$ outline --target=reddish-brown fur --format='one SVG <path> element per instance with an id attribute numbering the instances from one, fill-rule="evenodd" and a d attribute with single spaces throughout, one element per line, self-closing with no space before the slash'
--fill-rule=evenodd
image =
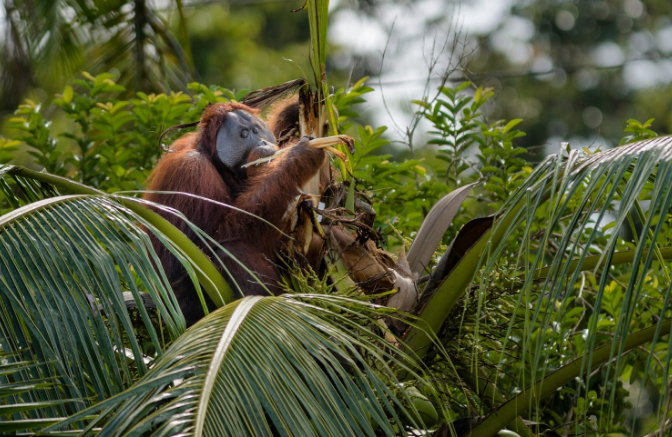
<path id="1" fill-rule="evenodd" d="M 298 137 L 299 127 L 298 123 L 299 117 L 299 111 L 298 96 L 281 101 L 273 105 L 270 111 L 268 124 L 270 129 L 273 133 L 277 141 L 278 146 L 282 148 L 297 141 Z"/>
<path id="2" fill-rule="evenodd" d="M 234 206 L 262 218 L 284 232 L 289 233 L 286 212 L 300 193 L 300 188 L 318 172 L 325 158 L 325 151 L 307 147 L 307 141 L 301 142 L 270 163 L 250 168 L 246 179 L 238 179 L 223 166 L 216 153 L 216 139 L 219 128 L 230 111 L 247 111 L 253 114 L 258 112 L 241 104 L 219 103 L 206 109 L 197 132 L 188 134 L 176 141 L 160 161 L 150 176 L 147 191 L 172 191 L 192 194 Z M 276 254 L 281 235 L 277 230 L 257 218 L 211 202 L 183 194 L 169 194 L 147 193 L 145 199 L 171 207 L 183 213 L 190 221 L 210 235 L 263 281 L 268 290 L 277 294 L 279 276 L 275 266 Z M 153 242 L 187 320 L 191 324 L 203 315 L 203 311 L 193 286 L 178 261 L 153 237 Z M 246 270 L 221 250 L 216 253 L 222 259 L 228 271 L 227 278 L 236 282 L 244 295 L 269 293 Z M 157 210 L 160 214 L 185 233 L 202 249 L 206 246 L 179 217 Z M 251 152 L 248 163 L 260 157 Z M 206 255 L 212 256 L 206 248 Z"/>

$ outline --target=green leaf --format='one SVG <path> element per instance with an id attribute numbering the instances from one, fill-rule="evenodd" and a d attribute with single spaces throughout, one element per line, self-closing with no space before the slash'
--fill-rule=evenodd
<path id="1" fill-rule="evenodd" d="M 513 119 L 507 123 L 503 129 L 504 134 L 505 133 L 508 133 L 511 129 L 523 121 L 522 119 Z"/>
<path id="2" fill-rule="evenodd" d="M 63 98 L 64 102 L 69 104 L 72 101 L 74 93 L 72 86 L 67 85 L 69 86 L 66 86 L 64 91 L 63 94 Z"/>
<path id="3" fill-rule="evenodd" d="M 431 109 L 431 105 L 428 103 L 424 101 L 418 100 L 412 100 L 411 102 L 418 105 L 423 107 L 427 109 Z"/>
<path id="4" fill-rule="evenodd" d="M 135 299 L 139 299 L 138 282 L 148 291 L 165 319 L 168 330 L 173 339 L 184 330 L 184 321 L 175 302 L 167 299 L 169 286 L 165 278 L 159 277 L 154 266 L 157 260 L 145 233 L 137 223 L 137 217 L 132 217 L 108 199 L 76 195 L 50 198 L 34 202 L 0 217 L 0 274 L 13 286 L 0 288 L 3 309 L 0 324 L 4 330 L 19 323 L 25 326 L 25 333 L 7 339 L 2 349 L 33 360 L 32 353 L 55 362 L 45 365 L 45 374 L 62 378 L 68 396 L 72 398 L 104 398 L 125 388 L 123 379 L 130 380 L 132 376 L 126 359 L 120 360 L 116 351 L 125 350 L 141 375 L 147 371 L 143 357 L 144 350 L 137 340 L 124 301 L 121 283 L 126 283 Z M 140 307 L 141 322 L 148 330 L 151 348 L 160 354 L 163 347 L 144 307 Z M 109 329 L 102 321 L 102 312 L 115 329 Z M 33 343 L 32 352 L 21 348 L 21 343 Z M 52 317 L 44 318 L 44 311 L 52 313 Z M 126 343 L 120 334 L 125 333 Z"/>

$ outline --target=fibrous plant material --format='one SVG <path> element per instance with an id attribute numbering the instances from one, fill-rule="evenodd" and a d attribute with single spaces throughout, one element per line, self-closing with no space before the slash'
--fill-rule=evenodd
<path id="1" fill-rule="evenodd" d="M 340 145 L 345 145 L 354 154 L 354 140 L 350 137 L 346 135 L 339 135 L 337 136 L 333 136 L 313 139 L 308 144 L 310 147 L 324 149 L 336 156 L 343 161 L 347 160 L 347 156 L 342 152 L 334 148 L 333 146 Z M 280 156 L 287 151 L 291 149 L 291 147 L 280 148 L 275 154 L 268 157 L 264 157 L 245 164 L 240 167 L 244 168 L 259 165 L 270 162 Z"/>

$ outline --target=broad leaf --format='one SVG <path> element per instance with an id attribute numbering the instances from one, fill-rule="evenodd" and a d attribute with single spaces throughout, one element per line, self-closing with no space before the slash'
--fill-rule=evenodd
<path id="1" fill-rule="evenodd" d="M 445 196 L 434 205 L 427 215 L 420 228 L 407 254 L 407 259 L 412 272 L 418 275 L 422 274 L 427 268 L 434 254 L 444 235 L 468 194 L 475 184 L 470 184 L 457 189 Z"/>

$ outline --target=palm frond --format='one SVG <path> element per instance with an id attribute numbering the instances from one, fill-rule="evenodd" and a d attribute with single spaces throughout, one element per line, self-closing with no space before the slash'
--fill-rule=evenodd
<path id="1" fill-rule="evenodd" d="M 590 299 L 595 308 L 586 328 L 586 354 L 580 358 L 582 375 L 590 379 L 590 372 L 597 364 L 595 352 L 604 342 L 598 334 L 599 314 L 603 311 L 615 265 L 620 263 L 624 279 L 622 298 L 613 321 L 613 340 L 608 345 L 607 374 L 614 378 L 627 359 L 625 345 L 630 331 L 648 326 L 662 326 L 664 316 L 670 309 L 669 250 L 658 246 L 672 203 L 672 138 L 664 137 L 632 144 L 592 154 L 571 150 L 568 154 L 548 157 L 510 198 L 495 223 L 454 266 L 425 306 L 420 318 L 437 332 L 448 318 L 459 319 L 461 306 L 457 306 L 472 283 L 473 295 L 465 297 L 479 315 L 489 294 L 489 287 L 502 272 L 500 261 L 506 255 L 517 259 L 516 265 L 509 267 L 512 290 L 517 290 L 515 306 L 509 325 L 503 333 L 502 351 L 510 346 L 510 335 L 515 330 L 523 356 L 529 357 L 529 375 L 544 375 L 556 370 L 548 367 L 546 356 L 549 339 L 553 332 L 553 325 L 567 313 L 581 288 L 576 285 L 584 272 L 590 270 L 597 279 L 597 295 Z M 634 316 L 646 311 L 642 305 L 643 291 L 652 272 L 659 272 L 663 282 L 659 288 L 661 296 L 661 310 L 645 325 Z M 416 330 L 410 330 L 405 337 L 412 350 L 421 350 L 429 341 Z M 609 409 L 615 390 L 604 392 L 605 409 Z M 620 236 L 632 234 L 632 243 L 624 243 Z M 670 354 L 661 357 L 664 366 L 669 367 Z M 521 374 L 520 384 L 534 383 Z M 474 334 L 478 342 L 479 325 Z"/>
<path id="2" fill-rule="evenodd" d="M 29 2 L 17 0 L 3 3 L 7 13 L 8 23 L 4 40 L 3 63 L 0 69 L 0 88 L 8 109 L 14 109 L 25 96 L 26 91 L 37 82 L 48 88 L 54 82 L 61 83 L 72 75 L 82 64 L 84 60 L 82 47 L 86 38 L 84 34 L 73 21 L 72 13 L 81 11 L 75 4 L 73 9 L 61 1 L 39 0 Z"/>
<path id="3" fill-rule="evenodd" d="M 416 411 L 394 376 L 394 368 L 402 368 L 415 375 L 404 363 L 409 359 L 390 350 L 390 345 L 344 316 L 355 306 L 360 317 L 367 315 L 361 303 L 337 297 L 292 295 L 280 297 L 247 297 L 226 306 L 206 317 L 178 339 L 154 365 L 151 371 L 132 388 L 77 415 L 47 431 L 54 431 L 86 416 L 101 413 L 89 426 L 102 426 L 101 436 L 150 435 L 270 436 L 275 435 L 327 436 L 355 435 L 359 436 L 394 435 L 408 423 L 423 426 Z"/>
<path id="4" fill-rule="evenodd" d="M 0 188 L 6 200 L 14 207 L 25 205 L 29 202 L 51 197 L 57 194 L 56 187 L 71 193 L 98 196 L 111 198 L 140 218 L 143 222 L 175 256 L 188 266 L 188 271 L 194 273 L 215 304 L 219 306 L 234 299 L 234 294 L 230 286 L 213 263 L 190 239 L 162 217 L 147 207 L 154 207 L 176 215 L 183 219 L 189 224 L 188 220 L 180 212 L 144 200 L 122 196 L 115 196 L 111 197 L 105 193 L 69 179 L 47 173 L 33 171 L 19 166 L 4 165 L 0 167 Z M 190 224 L 194 232 L 226 253 L 226 250 L 199 229 Z M 19 191 L 28 201 L 22 197 L 16 195 L 15 191 Z M 196 287 L 200 294 L 200 286 Z"/>
<path id="5" fill-rule="evenodd" d="M 588 156 L 583 156 L 582 152 L 573 150 L 568 156 L 552 155 L 546 158 L 511 197 L 504 206 L 492 229 L 486 231 L 466 254 L 454 265 L 434 294 L 431 304 L 426 305 L 420 317 L 435 331 L 439 329 L 480 269 L 492 268 L 500 255 L 507 247 L 508 239 L 519 226 L 531 227 L 534 215 L 539 208 L 548 207 L 553 208 L 553 215 L 546 224 L 542 246 L 533 248 L 537 258 L 527 267 L 531 271 L 545 267 L 544 249 L 554 228 L 561 225 L 576 202 L 580 205 L 569 227 L 562 229 L 563 245 L 558 248 L 556 256 L 543 272 L 549 275 L 546 284 L 557 283 L 558 267 L 563 264 L 565 273 L 570 263 L 565 263 L 567 253 L 582 255 L 572 258 L 573 263 L 583 264 L 591 252 L 580 250 L 581 246 L 572 236 L 615 212 L 616 229 L 610 233 L 609 243 L 597 263 L 591 263 L 594 269 L 604 264 L 606 254 L 615 252 L 615 245 L 620 231 L 639 195 L 656 198 L 655 208 L 647 210 L 647 216 L 650 220 L 655 213 L 660 213 L 665 204 L 660 197 L 661 169 L 667 178 L 667 168 L 672 152 L 672 138 L 663 138 L 636 143 Z M 600 226 L 594 226 L 588 246 L 601 233 Z M 649 237 L 648 229 L 639 245 L 643 253 Z M 656 181 L 656 191 L 651 190 L 651 181 Z M 417 337 L 418 346 L 427 341 Z M 534 275 L 530 274 L 525 279 L 531 281 Z M 524 229 L 529 233 L 524 236 L 530 240 L 529 229 Z M 635 256 L 633 264 L 640 260 Z M 619 193 L 626 188 L 625 195 Z M 414 336 L 407 332 L 407 338 Z M 573 269 L 577 276 L 579 270 Z M 415 345 L 414 340 L 408 344 Z"/>
<path id="6" fill-rule="evenodd" d="M 93 397 L 103 399 L 121 391 L 148 370 L 145 358 L 160 355 L 166 343 L 185 331 L 185 323 L 165 277 L 155 266 L 158 262 L 146 233 L 138 225 L 138 219 L 129 211 L 109 199 L 76 195 L 61 196 L 32 203 L 0 217 L 0 327 L 3 337 L 3 350 L 16 354 L 21 360 L 47 362 L 39 366 L 42 377 L 59 380 L 67 397 L 81 399 Z M 141 301 L 141 291 L 146 290 L 156 304 L 169 337 L 162 339 L 155 324 L 144 306 L 137 306 L 138 320 L 133 321 L 124 301 L 123 290 L 129 290 L 137 301 Z M 139 326 L 143 326 L 148 335 L 147 344 L 141 344 L 135 333 Z"/>
<path id="7" fill-rule="evenodd" d="M 302 78 L 291 80 L 282 84 L 257 90 L 249 93 L 244 99 L 243 103 L 250 107 L 255 108 L 264 109 L 272 104 L 279 99 L 282 98 L 288 94 L 295 92 L 300 87 L 305 85 L 306 81 Z"/>
<path id="8" fill-rule="evenodd" d="M 73 408 L 71 404 L 84 404 L 82 400 L 60 398 L 54 382 L 40 377 L 37 371 L 39 366 L 35 363 L 20 361 L 16 361 L 14 356 L 0 352 L 0 433 L 7 435 L 20 431 L 37 430 L 64 420 L 67 413 L 67 407 Z"/>
<path id="9" fill-rule="evenodd" d="M 0 182 L 5 200 L 15 207 L 0 217 L 0 328 L 2 349 L 16 355 L 21 361 L 38 362 L 32 373 L 15 376 L 18 382 L 37 380 L 53 381 L 55 388 L 39 401 L 55 402 L 52 414 L 29 423 L 18 417 L 6 426 L 15 429 L 39 428 L 54 423 L 53 418 L 64 417 L 124 391 L 146 374 L 150 363 L 163 355 L 165 346 L 180 336 L 185 330 L 184 319 L 148 237 L 151 232 L 184 264 L 195 285 L 200 281 L 222 300 L 231 300 L 230 289 L 213 264 L 187 237 L 145 206 L 146 201 L 120 196 L 111 196 L 67 179 L 14 166 L 2 166 L 0 170 Z M 51 435 L 70 435 L 81 427 L 81 422 L 72 421 L 70 430 L 59 430 Z M 58 195 L 53 186 L 79 194 Z M 65 405 L 64 399 L 81 399 L 79 403 Z M 147 311 L 146 300 L 151 300 L 154 311 Z M 129 295 L 137 305 L 128 305 Z M 207 274 L 208 269 L 214 270 L 216 275 Z M 199 263 L 199 256 L 207 261 Z"/>

